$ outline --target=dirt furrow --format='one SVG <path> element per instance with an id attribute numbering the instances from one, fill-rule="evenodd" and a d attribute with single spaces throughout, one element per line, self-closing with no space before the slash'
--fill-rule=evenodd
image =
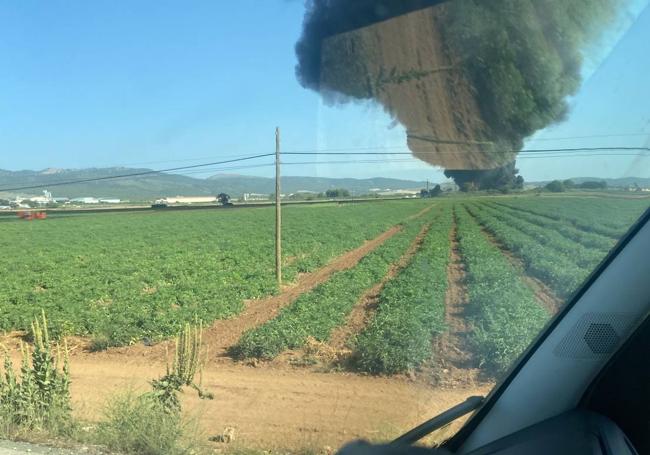
<path id="1" fill-rule="evenodd" d="M 469 344 L 468 336 L 473 329 L 467 319 L 466 309 L 468 302 L 468 295 L 465 283 L 465 266 L 462 260 L 458 244 L 456 219 L 454 215 L 454 223 L 450 232 L 450 257 L 447 274 L 447 290 L 445 300 L 445 318 L 447 329 L 442 335 L 434 339 L 434 371 L 437 386 L 445 388 L 476 387 L 486 382 L 480 379 L 480 371 L 477 359 L 475 359 Z"/>
<path id="2" fill-rule="evenodd" d="M 474 219 L 490 242 L 496 246 L 520 272 L 522 279 L 533 291 L 538 301 L 550 314 L 554 315 L 560 308 L 563 302 L 552 290 L 550 287 L 537 278 L 531 276 L 526 273 L 526 265 L 522 260 L 506 247 L 489 231 L 476 219 L 472 213 L 468 211 L 470 215 Z"/>
<path id="3" fill-rule="evenodd" d="M 409 264 L 412 258 L 420 248 L 430 228 L 432 223 L 428 223 L 423 227 L 405 253 L 396 263 L 392 264 L 387 273 L 380 282 L 376 284 L 362 295 L 350 314 L 345 325 L 341 326 L 334 331 L 330 337 L 329 345 L 336 350 L 344 349 L 347 341 L 352 335 L 361 331 L 371 319 L 377 307 L 381 293 L 386 283 L 392 279 L 405 267 Z"/>
<path id="4" fill-rule="evenodd" d="M 353 267 L 365 256 L 377 248 L 387 240 L 401 230 L 401 226 L 395 226 L 374 239 L 366 242 L 360 247 L 337 258 L 316 271 L 302 275 L 294 285 L 286 288 L 278 295 L 262 299 L 247 301 L 245 310 L 234 319 L 216 321 L 204 334 L 204 340 L 211 350 L 215 349 L 218 354 L 225 352 L 227 348 L 235 344 L 244 332 L 265 322 L 276 316 L 279 310 L 294 301 L 302 294 L 309 291 L 328 280 L 333 274 Z"/>
<path id="5" fill-rule="evenodd" d="M 283 287 L 279 294 L 260 299 L 244 301 L 245 309 L 234 318 L 215 321 L 211 326 L 204 329 L 203 339 L 204 343 L 208 348 L 212 359 L 227 360 L 226 355 L 227 349 L 239 340 L 244 332 L 265 322 L 276 316 L 281 309 L 294 301 L 302 294 L 309 291 L 330 278 L 334 273 L 354 267 L 362 258 L 374 250 L 402 229 L 401 225 L 397 225 L 357 248 L 346 253 L 332 260 L 326 265 L 316 271 L 299 275 L 295 283 Z M 78 340 L 79 349 L 74 349 L 73 355 L 78 355 L 98 357 L 139 358 L 145 357 L 152 360 L 163 360 L 167 355 L 167 351 L 173 347 L 171 341 L 166 341 L 153 346 L 136 345 L 109 349 L 101 352 L 87 352 L 83 347 L 88 343 L 83 340 Z"/>
<path id="6" fill-rule="evenodd" d="M 432 209 L 434 206 L 435 205 L 431 204 L 418 212 L 415 214 L 408 217 L 407 216 L 407 220 L 412 220 L 417 218 L 423 215 Z"/>

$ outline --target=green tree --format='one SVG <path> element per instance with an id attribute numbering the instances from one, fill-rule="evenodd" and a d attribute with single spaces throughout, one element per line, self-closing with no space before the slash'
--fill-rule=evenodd
<path id="1" fill-rule="evenodd" d="M 570 179 L 566 179 L 568 180 L 564 180 L 563 183 L 567 190 L 568 189 L 572 189 L 576 187 L 576 185 L 574 181 Z"/>
<path id="2" fill-rule="evenodd" d="M 585 181 L 580 184 L 579 187 L 585 189 L 603 189 L 607 188 L 607 184 L 606 181 Z"/>
<path id="3" fill-rule="evenodd" d="M 230 200 L 231 199 L 230 195 L 229 195 L 225 193 L 220 193 L 217 197 L 218 201 L 224 206 L 231 205 Z"/>
<path id="4" fill-rule="evenodd" d="M 554 180 L 545 185 L 545 189 L 551 192 L 566 192 L 566 188 L 565 183 L 559 180 Z"/>
<path id="5" fill-rule="evenodd" d="M 350 192 L 346 189 L 338 188 L 340 189 L 330 189 L 325 192 L 325 196 L 328 198 L 335 198 L 348 197 L 350 196 Z"/>

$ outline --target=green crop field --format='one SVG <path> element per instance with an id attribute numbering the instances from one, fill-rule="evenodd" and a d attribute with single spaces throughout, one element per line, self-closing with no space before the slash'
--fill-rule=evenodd
<path id="1" fill-rule="evenodd" d="M 2 285 L 0 292 L 0 330 L 25 329 L 41 308 L 46 311 L 54 329 L 61 334 L 91 335 L 110 345 L 125 345 L 146 337 L 154 339 L 175 334 L 184 322 L 197 318 L 208 321 L 231 316 L 241 311 L 243 300 L 277 293 L 274 271 L 274 210 L 270 208 L 227 211 L 157 212 L 52 217 L 41 222 L 2 222 L 0 230 Z M 427 204 L 420 201 L 339 205 L 289 207 L 284 210 L 283 226 L 285 274 L 287 280 L 295 279 L 296 273 L 316 269 L 335 256 L 356 247 L 423 209 Z"/>
<path id="2" fill-rule="evenodd" d="M 437 355 L 432 341 L 449 330 L 446 302 L 451 250 L 456 251 L 464 268 L 460 294 L 466 296 L 464 317 L 472 328 L 467 344 L 482 366 L 495 373 L 504 371 L 552 315 L 530 285 L 531 278 L 545 284 L 553 299 L 568 299 L 649 204 L 648 200 L 583 197 L 453 197 L 436 199 L 285 207 L 283 215 L 283 263 L 286 283 L 296 282 L 300 273 L 313 271 L 394 227 L 398 230 L 349 267 L 331 274 L 327 279 L 289 301 L 275 314 L 245 332 L 229 351 L 236 358 L 272 359 L 287 350 L 301 349 L 310 339 L 327 344 L 334 331 L 347 325 L 352 312 L 370 289 L 381 283 L 375 303 L 344 344 L 351 354 L 347 367 L 372 373 L 394 373 L 412 370 Z M 37 221 L 4 220 L 0 225 L 0 331 L 24 330 L 39 311 L 46 311 L 55 335 L 89 336 L 95 348 L 133 344 L 146 339 L 154 341 L 174 335 L 186 321 L 202 320 L 207 324 L 219 319 L 236 318 L 248 300 L 280 293 L 274 278 L 274 208 L 233 210 L 161 211 L 63 216 Z"/>

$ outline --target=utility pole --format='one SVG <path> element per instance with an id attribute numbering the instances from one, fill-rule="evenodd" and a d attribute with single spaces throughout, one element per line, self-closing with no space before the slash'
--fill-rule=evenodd
<path id="1" fill-rule="evenodd" d="M 429 181 L 427 178 L 426 185 L 426 189 L 428 193 L 429 190 Z"/>
<path id="2" fill-rule="evenodd" d="M 275 131 L 276 141 L 275 164 L 276 175 L 275 176 L 275 195 L 276 217 L 276 223 L 275 227 L 276 231 L 275 246 L 275 253 L 276 277 L 279 287 L 282 283 L 282 274 L 281 251 L 281 204 L 280 165 L 280 131 L 278 126 Z"/>

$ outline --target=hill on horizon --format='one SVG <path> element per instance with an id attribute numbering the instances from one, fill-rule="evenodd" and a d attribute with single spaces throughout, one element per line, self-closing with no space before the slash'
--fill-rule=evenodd
<path id="1" fill-rule="evenodd" d="M 198 178 L 175 174 L 158 173 L 131 177 L 125 177 L 52 186 L 48 185 L 71 181 L 100 178 L 151 171 L 150 169 L 138 168 L 111 167 L 111 168 L 61 169 L 51 168 L 39 171 L 16 171 L 0 170 L 0 194 L 38 195 L 44 190 L 52 192 L 55 197 L 88 197 L 119 198 L 125 200 L 147 200 L 170 196 L 191 196 L 214 195 L 224 192 L 236 197 L 249 193 L 269 194 L 275 192 L 275 180 L 269 177 L 229 174 L 219 174 L 206 178 Z M 345 188 L 355 195 L 368 193 L 371 189 L 412 190 L 426 187 L 426 182 L 382 177 L 362 179 L 292 176 L 284 176 L 281 181 L 283 193 L 294 193 L 299 191 L 323 192 L 328 189 Z M 3 188 L 12 188 L 43 185 L 39 188 L 3 192 Z"/>

